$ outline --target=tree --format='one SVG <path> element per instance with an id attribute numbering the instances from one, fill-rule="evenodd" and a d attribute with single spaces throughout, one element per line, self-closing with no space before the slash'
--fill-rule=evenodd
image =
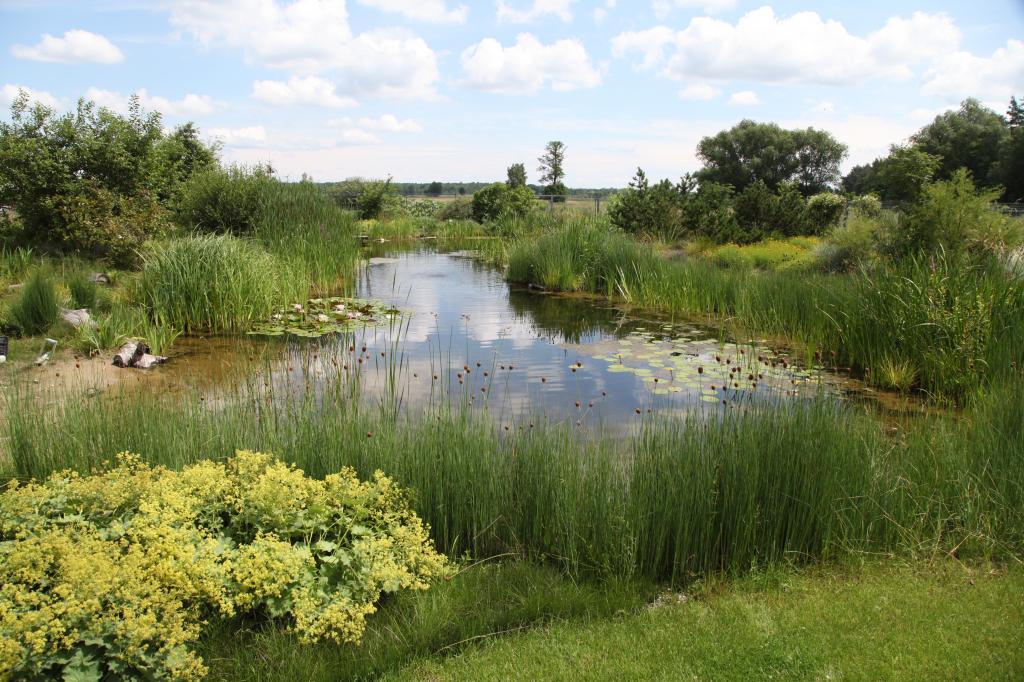
<path id="1" fill-rule="evenodd" d="M 437 181 L 432 181 L 428 186 L 425 193 L 429 196 L 438 196 L 442 194 L 443 190 L 443 186 L 441 182 Z"/>
<path id="2" fill-rule="evenodd" d="M 974 99 L 963 100 L 959 109 L 941 114 L 910 138 L 913 145 L 922 151 L 941 158 L 941 163 L 935 178 L 942 180 L 951 179 L 958 169 L 966 167 L 980 186 L 993 186 L 999 183 L 999 161 L 1001 146 L 1010 138 L 1007 122 L 998 114 Z"/>
<path id="3" fill-rule="evenodd" d="M 538 160 L 540 164 L 538 171 L 542 173 L 540 181 L 544 186 L 544 194 L 548 195 L 563 196 L 568 194 L 568 190 L 563 181 L 565 176 L 564 167 L 565 144 L 558 140 L 548 142 L 545 148 L 545 152 Z"/>
<path id="4" fill-rule="evenodd" d="M 506 184 L 511 188 L 526 187 L 527 183 L 527 176 L 524 163 L 516 163 L 507 168 L 507 177 Z"/>
<path id="5" fill-rule="evenodd" d="M 1006 116 L 1007 123 L 1010 129 L 1016 129 L 1024 126 L 1024 106 L 1018 103 L 1015 96 L 1011 96 L 1009 107 Z"/>
<path id="6" fill-rule="evenodd" d="M 473 219 L 480 223 L 506 216 L 518 217 L 524 215 L 534 207 L 535 199 L 533 192 L 524 186 L 512 187 L 505 183 L 498 182 L 475 192 L 472 199 L 472 211 Z"/>
<path id="7" fill-rule="evenodd" d="M 731 185 L 738 192 L 760 179 L 773 192 L 784 182 L 795 182 L 804 195 L 821 192 L 836 184 L 840 177 L 839 167 L 847 152 L 847 147 L 834 139 L 829 132 L 811 129 L 786 130 L 775 124 L 744 120 L 732 128 L 702 139 L 698 146 L 698 156 L 705 164 L 697 174 L 700 181 Z"/>
<path id="8" fill-rule="evenodd" d="M 615 195 L 608 208 L 608 215 L 613 224 L 627 232 L 653 234 L 670 241 L 678 237 L 682 230 L 682 192 L 667 179 L 651 186 L 643 170 L 639 167 L 627 189 Z"/>

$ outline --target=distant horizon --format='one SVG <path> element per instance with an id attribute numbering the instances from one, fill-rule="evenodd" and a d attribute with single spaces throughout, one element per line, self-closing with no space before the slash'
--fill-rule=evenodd
<path id="1" fill-rule="evenodd" d="M 697 142 L 745 119 L 826 130 L 850 149 L 842 170 L 871 161 L 942 113 L 973 97 L 1002 115 L 1012 94 L 1024 97 L 1024 3 L 1014 0 L 980 3 L 871 0 L 865 3 L 725 0 L 655 0 L 633 4 L 608 0 L 503 0 L 471 3 L 458 0 L 197 0 L 77 3 L 66 0 L 0 0 L 0 118 L 22 87 L 36 100 L 64 111 L 82 97 L 123 113 L 133 92 L 147 110 L 160 110 L 169 128 L 191 119 L 208 139 L 222 141 L 225 161 L 247 164 L 270 162 L 284 178 L 327 182 L 354 176 L 406 178 L 402 182 L 429 182 L 440 177 L 463 177 L 467 183 L 502 180 L 507 165 L 525 163 L 531 183 L 537 178 L 536 159 L 549 139 L 566 142 L 566 182 L 573 187 L 624 188 L 639 165 L 653 178 L 675 178 L 698 169 Z"/>

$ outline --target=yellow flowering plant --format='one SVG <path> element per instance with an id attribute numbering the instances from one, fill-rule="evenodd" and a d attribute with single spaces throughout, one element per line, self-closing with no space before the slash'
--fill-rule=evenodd
<path id="1" fill-rule="evenodd" d="M 198 639 L 204 619 L 250 614 L 286 619 L 302 641 L 360 642 L 368 617 L 384 593 L 427 588 L 429 580 L 445 571 L 445 559 L 432 548 L 425 525 L 410 508 L 404 491 L 381 472 L 362 482 L 350 468 L 317 481 L 268 454 L 240 451 L 225 462 L 203 461 L 179 471 L 147 465 L 136 456 L 122 453 L 116 466 L 86 476 L 65 470 L 42 482 L 12 483 L 0 496 L 0 678 L 98 680 L 102 677 L 199 680 L 207 671 L 190 646 Z"/>

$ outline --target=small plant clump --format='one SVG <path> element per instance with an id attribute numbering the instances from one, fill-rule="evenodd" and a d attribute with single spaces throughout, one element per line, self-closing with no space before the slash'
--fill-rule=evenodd
<path id="1" fill-rule="evenodd" d="M 286 620 L 302 642 L 358 643 L 381 595 L 406 589 L 421 590 L 445 570 L 446 560 L 431 547 L 426 526 L 409 508 L 404 491 L 378 470 L 371 481 L 360 481 L 350 468 L 317 480 L 267 454 L 241 451 L 225 462 L 201 461 L 178 472 L 142 463 L 136 455 L 121 454 L 114 468 L 87 476 L 63 470 L 41 483 L 13 484 L 0 498 L 0 677 L 7 679 L 200 679 L 207 670 L 192 648 L 207 619 L 254 615 Z"/>

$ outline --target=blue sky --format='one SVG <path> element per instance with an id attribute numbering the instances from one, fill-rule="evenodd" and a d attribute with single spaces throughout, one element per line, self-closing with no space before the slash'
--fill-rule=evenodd
<path id="1" fill-rule="evenodd" d="M 509 163 L 525 162 L 531 177 L 546 140 L 565 141 L 568 183 L 573 186 L 622 186 L 640 165 L 653 177 L 675 177 L 697 168 L 696 142 L 745 118 L 827 129 L 851 148 L 846 166 L 871 160 L 965 97 L 976 97 L 1003 113 L 1011 94 L 1024 95 L 1024 0 L 949 2 L 904 1 L 818 2 L 719 0 L 509 0 L 478 2 L 450 0 L 267 0 L 96 1 L 0 0 L 0 105 L 5 111 L 20 86 L 50 105 L 67 110 L 82 95 L 114 109 L 124 109 L 128 94 L 139 93 L 145 106 L 162 111 L 168 126 L 193 119 L 209 137 L 222 140 L 225 160 L 246 163 L 269 160 L 284 176 L 331 180 L 358 175 L 409 181 L 502 179 Z"/>

